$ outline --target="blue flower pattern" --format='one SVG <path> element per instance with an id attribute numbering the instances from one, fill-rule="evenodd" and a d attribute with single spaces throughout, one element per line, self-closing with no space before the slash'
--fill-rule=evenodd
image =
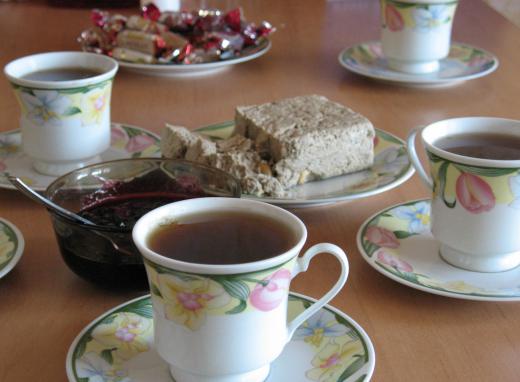
<path id="1" fill-rule="evenodd" d="M 297 329 L 293 337 L 295 339 L 302 340 L 315 346 L 319 346 L 325 337 L 337 337 L 345 335 L 350 330 L 345 326 L 338 323 L 332 313 L 325 311 L 319 313 L 312 316 L 301 326 Z"/>
<path id="2" fill-rule="evenodd" d="M 408 221 L 408 231 L 412 233 L 420 233 L 425 232 L 429 230 L 430 214 L 430 202 L 419 202 L 412 205 L 398 207 L 392 210 L 390 214 L 397 218 L 402 219 Z"/>

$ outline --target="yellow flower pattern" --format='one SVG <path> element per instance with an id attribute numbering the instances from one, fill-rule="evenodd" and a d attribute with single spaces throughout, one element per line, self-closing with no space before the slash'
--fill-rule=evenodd
<path id="1" fill-rule="evenodd" d="M 101 88 L 95 88 L 91 90 L 84 94 L 81 100 L 82 120 L 84 125 L 88 125 L 101 122 L 105 111 L 110 102 L 111 86 L 105 86 Z"/>
<path id="2" fill-rule="evenodd" d="M 8 261 L 13 255 L 13 253 L 15 249 L 15 243 L 11 241 L 8 235 L 2 230 L 0 230 L 0 266 Z"/>
<path id="3" fill-rule="evenodd" d="M 109 121 L 108 114 L 111 95 L 112 79 L 97 84 L 79 88 L 56 90 L 40 90 L 24 88 L 19 86 L 15 87 L 15 95 L 21 107 L 22 114 L 39 126 L 44 126 L 48 124 L 59 125 L 64 120 L 77 119 L 78 122 L 86 126 L 100 123 L 104 120 Z"/>
<path id="4" fill-rule="evenodd" d="M 144 318 L 134 313 L 128 313 L 124 312 L 116 315 L 106 323 L 98 325 L 92 333 L 92 337 L 106 348 L 112 348 L 116 349 L 113 354 L 117 357 L 124 360 L 131 358 L 137 354 L 150 350 L 150 344 L 149 342 L 150 334 L 153 330 L 151 321 Z"/>
<path id="5" fill-rule="evenodd" d="M 356 355 L 363 356 L 364 350 L 361 342 L 358 340 L 349 339 L 346 343 L 332 342 L 328 343 L 312 360 L 313 369 L 309 370 L 306 374 L 309 379 L 321 382 L 336 382 L 339 378 L 345 369 L 357 359 Z"/>
<path id="6" fill-rule="evenodd" d="M 172 274 L 158 274 L 158 285 L 163 298 L 164 308 L 164 313 L 166 318 L 179 324 L 187 327 L 192 330 L 196 330 L 204 323 L 207 312 L 227 305 L 232 299 L 220 284 L 208 278 L 191 276 L 184 279 Z"/>

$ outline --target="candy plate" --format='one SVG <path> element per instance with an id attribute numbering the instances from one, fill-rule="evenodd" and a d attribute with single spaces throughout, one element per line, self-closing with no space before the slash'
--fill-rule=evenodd
<path id="1" fill-rule="evenodd" d="M 86 326 L 76 338 L 69 349 L 66 361 L 67 376 L 70 382 L 109 382 L 172 382 L 167 365 L 153 349 L 153 311 L 149 295 L 127 302 L 105 313 Z M 363 329 L 347 315 L 332 307 L 325 306 L 296 330 L 295 334 L 282 353 L 272 364 L 270 374 L 266 382 L 285 382 L 289 381 L 306 382 L 318 381 L 343 382 L 366 382 L 370 380 L 375 366 L 375 353 L 370 339 Z M 288 310 L 289 320 L 316 300 L 292 292 L 289 297 Z"/>
<path id="2" fill-rule="evenodd" d="M 431 234 L 429 225 L 430 217 L 430 200 L 417 200 L 393 206 L 377 213 L 371 217 L 363 224 L 358 232 L 357 239 L 358 247 L 364 259 L 376 270 L 385 276 L 401 284 L 426 292 L 443 296 L 471 300 L 500 301 L 520 301 L 520 267 L 505 272 L 491 273 L 485 273 L 469 271 L 450 265 L 441 258 L 439 252 L 439 244 Z"/>
<path id="3" fill-rule="evenodd" d="M 11 271 L 20 259 L 24 249 L 24 239 L 19 229 L 10 222 L 0 217 L 0 278 L 1 278 Z"/>
<path id="4" fill-rule="evenodd" d="M 21 150 L 21 131 L 18 129 L 6 132 L 0 134 L 0 188 L 9 189 L 16 189 L 7 179 L 4 174 L 9 174 L 19 177 L 34 190 L 40 191 L 44 191 L 51 182 L 56 179 L 55 177 L 44 175 L 35 171 L 32 166 L 31 159 Z M 112 123 L 111 128 L 111 144 L 110 148 L 100 155 L 102 161 L 130 158 L 149 157 L 160 157 L 159 138 L 158 136 L 141 128 L 124 124 Z"/>
<path id="5" fill-rule="evenodd" d="M 190 76 L 195 76 L 211 74 L 227 69 L 234 65 L 255 59 L 267 53 L 271 47 L 271 42 L 266 40 L 254 48 L 246 49 L 241 56 L 226 60 L 196 64 L 143 64 L 133 63 L 117 60 L 121 67 L 130 71 L 148 75 L 177 77 Z"/>
<path id="6" fill-rule="evenodd" d="M 491 73 L 498 67 L 498 59 L 492 54 L 484 50 L 460 43 L 452 43 L 449 55 L 446 59 L 440 60 L 440 69 L 434 73 L 422 74 L 409 74 L 396 71 L 388 67 L 379 41 L 372 41 L 363 43 L 347 48 L 338 55 L 339 63 L 347 69 L 360 75 L 375 79 L 415 86 L 437 86 L 450 85 L 481 77 Z"/>
<path id="7" fill-rule="evenodd" d="M 286 199 L 243 195 L 242 197 L 250 198 L 285 207 L 292 208 L 308 207 L 313 206 L 353 200 L 378 194 L 399 186 L 413 175 L 414 170 L 408 159 L 405 143 L 397 137 L 382 130 L 376 129 L 375 148 L 375 158 L 374 165 L 367 170 L 318 181 L 311 182 L 292 188 L 290 196 Z M 228 138 L 233 131 L 234 125 L 232 121 L 204 127 L 196 131 L 215 138 Z"/>

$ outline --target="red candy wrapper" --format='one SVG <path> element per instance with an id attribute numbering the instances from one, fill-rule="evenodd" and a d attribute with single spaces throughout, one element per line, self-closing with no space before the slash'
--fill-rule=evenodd
<path id="1" fill-rule="evenodd" d="M 162 12 L 153 4 L 143 6 L 141 14 L 128 17 L 117 15 L 111 15 L 107 12 L 96 9 L 92 11 L 91 20 L 94 26 L 82 32 L 78 39 L 84 50 L 113 56 L 117 59 L 132 62 L 141 62 L 165 64 L 190 64 L 231 59 L 246 54 L 251 49 L 261 45 L 275 29 L 272 25 L 265 21 L 258 26 L 245 20 L 241 9 L 237 8 L 225 13 L 216 9 L 202 9 L 194 11 Z"/>

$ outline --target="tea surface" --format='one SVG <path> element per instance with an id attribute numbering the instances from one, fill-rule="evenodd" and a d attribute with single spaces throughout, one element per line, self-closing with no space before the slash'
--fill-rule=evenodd
<path id="1" fill-rule="evenodd" d="M 285 225 L 271 218 L 243 212 L 233 212 L 223 211 L 213 213 L 195 214 L 182 217 L 179 221 L 160 226 L 151 233 L 147 243 L 150 249 L 166 257 L 185 262 L 216 265 L 248 263 L 265 259 L 284 253 L 295 245 L 297 240 L 291 229 Z"/>
<path id="2" fill-rule="evenodd" d="M 70 67 L 66 68 L 59 68 L 46 70 L 36 71 L 23 76 L 23 80 L 24 79 L 36 81 L 66 81 L 82 79 L 93 77 L 101 74 L 102 72 L 98 70 L 88 68 L 78 67 Z"/>
<path id="3" fill-rule="evenodd" d="M 452 153 L 465 156 L 484 159 L 503 160 L 520 160 L 520 137 L 512 135 L 492 133 L 472 133 L 470 134 L 460 134 L 442 138 L 435 142 L 435 146 Z"/>

